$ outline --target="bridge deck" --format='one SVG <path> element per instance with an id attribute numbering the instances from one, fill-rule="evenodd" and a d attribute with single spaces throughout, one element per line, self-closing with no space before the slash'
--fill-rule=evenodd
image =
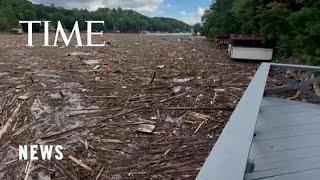
<path id="1" fill-rule="evenodd" d="M 260 179 L 285 180 L 299 179 L 318 180 L 320 176 L 320 105 L 269 97 L 264 97 L 262 102 L 257 121 L 255 132 L 255 136 L 253 139 L 250 155 L 254 161 L 255 166 L 253 172 L 245 175 L 246 180 Z"/>

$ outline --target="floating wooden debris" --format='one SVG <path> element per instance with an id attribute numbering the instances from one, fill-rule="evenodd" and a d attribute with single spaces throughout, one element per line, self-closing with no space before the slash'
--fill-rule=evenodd
<path id="1" fill-rule="evenodd" d="M 3 162 L 7 167 L 0 172 L 0 176 L 14 178 L 14 173 L 21 173 L 22 179 L 26 175 L 24 171 L 27 161 L 23 164 L 23 170 L 6 154 L 13 155 L 18 153 L 18 143 L 23 141 L 38 144 L 62 144 L 66 150 L 65 160 L 33 164 L 28 179 L 40 177 L 40 173 L 44 173 L 41 178 L 53 175 L 55 179 L 111 179 L 114 175 L 121 178 L 142 179 L 147 176 L 168 179 L 174 176 L 179 177 L 192 178 L 202 165 L 208 150 L 207 146 L 214 142 L 234 107 L 236 97 L 240 97 L 249 80 L 246 76 L 251 76 L 256 65 L 237 63 L 226 60 L 227 54 L 223 52 L 214 52 L 207 42 L 194 37 L 187 38 L 181 37 L 153 37 L 147 38 L 124 34 L 120 36 L 107 36 L 113 40 L 112 46 L 92 49 L 73 47 L 62 49 L 35 48 L 30 57 L 30 49 L 22 47 L 4 49 L 10 58 L 10 62 L 0 62 L 2 82 L 0 87 L 4 92 L 0 98 L 1 123 L 0 129 L 5 125 L 19 103 L 21 103 L 20 109 L 0 141 L 4 145 L 0 156 L 4 156 Z M 230 67 L 214 64 L 220 62 L 231 63 Z M 227 90 L 224 92 L 215 92 L 215 88 Z M 189 154 L 199 157 L 196 161 Z M 11 68 L 13 63 L 21 67 Z M 191 41 L 198 43 L 196 48 Z M 176 43 L 177 38 L 183 43 Z M 137 41 L 139 46 L 134 47 Z"/>
<path id="2" fill-rule="evenodd" d="M 21 89 L 26 87 L 26 85 L 20 85 L 16 86 L 16 89 Z"/>
<path id="3" fill-rule="evenodd" d="M 204 120 L 197 128 L 194 132 L 194 134 L 196 134 L 205 122 Z"/>
<path id="4" fill-rule="evenodd" d="M 206 115 L 194 112 L 189 112 L 187 113 L 187 117 L 189 120 L 198 121 L 206 121 L 210 119 L 210 116 L 208 115 Z"/>
<path id="5" fill-rule="evenodd" d="M 68 56 L 79 56 L 80 55 L 85 56 L 89 56 L 90 54 L 91 53 L 79 52 L 72 52 L 65 55 Z"/>
<path id="6" fill-rule="evenodd" d="M 146 133 L 152 133 L 154 131 L 155 127 L 155 125 L 151 124 L 140 124 L 137 129 L 136 131 Z"/>
<path id="7" fill-rule="evenodd" d="M 101 141 L 101 142 L 108 143 L 115 143 L 121 144 L 125 143 L 120 140 L 114 139 L 104 139 L 102 140 Z"/>
<path id="8" fill-rule="evenodd" d="M 85 164 L 80 160 L 71 155 L 69 155 L 68 158 L 80 166 L 89 171 L 92 171 L 92 169 L 88 166 Z"/>
<path id="9" fill-rule="evenodd" d="M 161 69 L 165 68 L 165 65 L 158 65 L 157 68 Z"/>
<path id="10" fill-rule="evenodd" d="M 314 91 L 317 96 L 320 96 L 320 84 L 318 83 L 313 83 L 313 87 Z"/>
<path id="11" fill-rule="evenodd" d="M 84 63 L 90 66 L 92 66 L 90 67 L 94 70 L 98 70 L 96 69 L 100 68 L 100 60 L 95 59 L 92 59 L 88 60 L 84 60 Z"/>
<path id="12" fill-rule="evenodd" d="M 226 91 L 225 89 L 214 89 L 215 92 L 222 93 Z"/>
<path id="13" fill-rule="evenodd" d="M 166 149 L 166 152 L 162 155 L 165 156 L 173 149 L 171 148 L 170 147 L 167 151 Z"/>
<path id="14" fill-rule="evenodd" d="M 29 96 L 25 95 L 22 95 L 17 98 L 21 100 L 25 100 L 29 99 Z"/>
<path id="15" fill-rule="evenodd" d="M 8 120 L 4 125 L 4 126 L 1 127 L 0 132 L 0 141 L 3 135 L 4 135 L 11 124 L 14 120 L 17 115 L 18 111 L 19 112 L 21 105 L 20 103 L 16 108 L 11 116 Z"/>
<path id="16" fill-rule="evenodd" d="M 98 174 L 95 179 L 96 180 L 98 180 L 105 168 L 105 166 L 103 166 L 103 167 Z"/>
<path id="17" fill-rule="evenodd" d="M 173 79 L 174 84 L 175 83 L 185 83 L 192 80 L 194 78 L 190 77 L 186 77 L 188 78 L 181 78 L 175 79 L 177 78 Z"/>
<path id="18" fill-rule="evenodd" d="M 24 180 L 28 180 L 31 170 L 32 172 L 31 166 L 32 168 L 32 162 L 34 161 L 31 160 L 29 161 L 28 162 L 25 170 L 26 176 L 25 174 Z"/>

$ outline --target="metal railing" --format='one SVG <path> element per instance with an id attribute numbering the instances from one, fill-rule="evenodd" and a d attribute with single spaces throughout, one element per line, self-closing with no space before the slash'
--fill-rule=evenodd
<path id="1" fill-rule="evenodd" d="M 320 77 L 317 77 L 317 73 L 320 72 L 320 67 L 296 65 L 269 63 L 262 63 L 256 73 L 229 120 L 206 160 L 196 179 L 199 180 L 243 180 L 247 168 L 250 150 L 257 120 L 263 96 L 268 95 L 275 95 L 283 96 L 283 94 L 293 91 L 300 91 L 300 95 L 308 96 L 310 100 L 320 101 L 320 97 L 315 93 L 311 86 L 314 83 L 320 83 Z M 271 84 L 272 87 L 265 89 L 269 74 L 273 77 L 273 80 L 277 79 L 278 82 Z M 309 77 L 304 79 L 298 78 L 306 74 Z M 289 69 L 296 71 L 291 73 L 290 73 Z"/>
<path id="2" fill-rule="evenodd" d="M 207 158 L 196 179 L 199 180 L 236 180 L 243 179 L 245 172 L 250 148 L 259 111 L 270 67 L 270 64 L 262 63 L 259 68 L 244 94 L 230 118 L 219 138 L 210 154 Z"/>

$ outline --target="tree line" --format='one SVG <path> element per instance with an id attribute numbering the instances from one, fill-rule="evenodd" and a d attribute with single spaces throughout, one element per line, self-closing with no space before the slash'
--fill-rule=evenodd
<path id="1" fill-rule="evenodd" d="M 301 58 L 311 64 L 320 64 L 320 0 L 215 0 L 210 7 L 210 9 L 206 11 L 202 18 L 203 25 L 202 28 L 202 32 L 205 36 L 212 37 L 218 34 L 229 34 L 233 33 L 254 34 L 261 35 L 267 41 L 275 46 L 278 53 L 285 56 L 289 56 L 293 55 Z"/>
<path id="2" fill-rule="evenodd" d="M 104 27 L 100 25 L 93 27 L 94 30 L 117 31 L 133 33 L 143 31 L 178 32 L 187 32 L 191 30 L 190 25 L 172 18 L 154 17 L 148 17 L 132 10 L 126 10 L 119 8 L 117 9 L 101 8 L 95 11 L 89 11 L 85 9 L 74 9 L 70 10 L 59 7 L 55 7 L 54 5 L 48 6 L 33 4 L 26 0 L 0 0 L 0 31 L 7 31 L 19 26 L 19 21 L 26 20 L 24 21 L 45 20 L 51 21 L 52 26 L 56 27 L 57 22 L 61 21 L 65 29 L 72 30 L 75 21 L 79 21 L 79 26 L 82 31 L 86 30 L 86 25 L 85 21 L 89 20 L 93 21 L 97 20 L 106 22 Z M 41 31 L 42 28 L 36 26 L 34 31 Z M 22 26 L 25 30 L 26 27 Z"/>

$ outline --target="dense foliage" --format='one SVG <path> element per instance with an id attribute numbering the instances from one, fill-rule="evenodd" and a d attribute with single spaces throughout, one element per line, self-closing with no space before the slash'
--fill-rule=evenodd
<path id="1" fill-rule="evenodd" d="M 197 23 L 193 25 L 193 32 L 194 34 L 201 33 L 202 29 L 202 27 L 201 23 Z"/>
<path id="2" fill-rule="evenodd" d="M 132 10 L 115 9 L 101 8 L 95 11 L 80 10 L 78 9 L 69 10 L 52 6 L 37 5 L 25 0 L 0 0 L 0 30 L 4 31 L 18 26 L 19 20 L 48 20 L 52 22 L 52 27 L 56 26 L 57 21 L 61 21 L 66 29 L 72 30 L 75 21 L 79 21 L 81 30 L 86 30 L 85 20 L 94 20 L 105 21 L 105 27 L 98 26 L 94 27 L 95 29 L 114 30 L 118 30 L 122 32 L 156 31 L 169 32 L 181 32 L 190 31 L 191 27 L 185 23 L 176 19 L 155 17 L 151 18 L 140 14 Z M 34 28 L 39 31 L 39 27 Z"/>
<path id="3" fill-rule="evenodd" d="M 203 32 L 205 36 L 212 37 L 217 34 L 241 33 L 250 34 L 259 34 L 263 36 L 265 40 L 271 42 L 279 51 L 283 55 L 294 55 L 298 56 L 312 64 L 320 64 L 320 0 L 214 0 L 209 10 L 207 10 L 202 18 L 203 22 Z"/>

